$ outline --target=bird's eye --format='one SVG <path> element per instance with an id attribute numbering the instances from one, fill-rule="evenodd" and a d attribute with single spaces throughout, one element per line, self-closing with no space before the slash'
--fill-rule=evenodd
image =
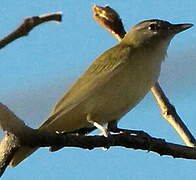
<path id="1" fill-rule="evenodd" d="M 154 24 L 150 24 L 148 28 L 150 30 L 155 31 L 161 28 L 160 27 L 158 24 L 152 23 Z"/>

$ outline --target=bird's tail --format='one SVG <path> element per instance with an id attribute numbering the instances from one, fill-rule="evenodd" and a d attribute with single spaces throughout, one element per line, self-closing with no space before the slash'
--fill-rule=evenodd
<path id="1" fill-rule="evenodd" d="M 39 148 L 32 148 L 27 146 L 23 146 L 19 148 L 14 155 L 14 156 L 9 164 L 9 166 L 14 167 L 16 166 L 27 157 L 32 154 L 32 153 L 38 149 Z"/>

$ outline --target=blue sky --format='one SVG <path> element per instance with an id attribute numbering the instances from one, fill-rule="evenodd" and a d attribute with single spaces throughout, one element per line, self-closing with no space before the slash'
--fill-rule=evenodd
<path id="1" fill-rule="evenodd" d="M 161 1 L 121 0 L 110 1 L 96 0 L 92 1 L 88 0 L 60 0 L 56 1 L 48 0 L 43 1 L 39 0 L 30 1 L 24 0 L 17 1 L 11 0 L 1 0 L 0 35 L 2 37 L 15 28 L 25 17 L 59 11 L 63 11 L 63 22 L 60 24 L 49 23 L 41 25 L 32 31 L 29 36 L 18 40 L 9 45 L 0 51 L 1 62 L 0 67 L 0 102 L 5 104 L 10 108 L 31 127 L 36 127 L 46 118 L 52 107 L 63 94 L 64 92 L 92 61 L 97 56 L 104 51 L 117 43 L 115 39 L 92 19 L 91 7 L 93 4 L 102 5 L 108 4 L 119 12 L 127 30 L 133 25 L 142 20 L 156 18 L 167 20 L 173 23 L 192 23 L 196 25 L 196 0 L 179 1 L 175 0 L 171 1 Z M 107 179 L 122 180 L 135 179 L 139 180 L 148 179 L 153 180 L 172 179 L 176 180 L 187 179 L 195 179 L 196 166 L 194 160 L 174 159 L 166 156 L 161 157 L 152 152 L 138 151 L 121 148 L 112 148 L 107 151 L 103 151 L 99 149 L 91 151 L 83 150 L 75 148 L 66 148 L 54 153 L 49 153 L 46 148 L 42 148 L 31 156 L 25 161 L 15 168 L 8 168 L 2 179 L 10 179 L 14 180 L 19 179 L 53 179 L 57 178 L 62 179 Z M 178 112 L 191 131 L 195 134 L 196 130 L 195 114 L 196 100 L 196 83 L 195 79 L 196 75 L 196 28 L 194 27 L 180 34 L 173 39 L 168 51 L 168 56 L 162 66 L 162 70 L 160 78 L 160 83 L 173 104 L 176 106 Z M 159 115 L 159 110 L 150 92 L 142 102 L 122 119 L 119 126 L 134 129 L 141 129 L 147 132 L 153 136 L 163 138 L 171 142 L 182 144 L 178 136 L 166 121 Z"/>

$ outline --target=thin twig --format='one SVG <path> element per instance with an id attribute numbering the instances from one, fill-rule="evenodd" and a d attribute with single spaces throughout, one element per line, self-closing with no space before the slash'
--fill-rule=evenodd
<path id="1" fill-rule="evenodd" d="M 170 103 L 164 92 L 158 82 L 156 82 L 155 86 L 152 87 L 151 90 L 152 93 L 155 98 L 157 103 L 160 107 L 162 116 L 167 120 L 176 131 L 186 145 L 192 147 L 196 147 L 196 142 L 194 137 L 183 122 L 177 113 L 174 106 Z M 119 15 L 116 11 L 108 6 L 103 7 L 94 5 L 92 8 L 93 14 L 93 18 L 103 27 L 108 31 L 117 39 L 120 41 L 122 40 L 126 33 L 124 29 L 124 27 Z"/>
<path id="2" fill-rule="evenodd" d="M 175 107 L 171 104 L 170 104 L 169 100 L 161 88 L 158 82 L 151 88 L 151 91 L 160 107 L 162 116 L 164 117 L 175 130 L 181 138 L 186 145 L 192 147 L 196 147 L 196 144 L 194 136 L 191 133 L 180 117 L 177 113 Z"/>
<path id="3" fill-rule="evenodd" d="M 35 27 L 43 23 L 51 21 L 57 22 L 61 22 L 62 18 L 62 13 L 60 12 L 54 12 L 56 13 L 44 14 L 46 15 L 36 16 L 30 17 L 25 19 L 21 25 L 15 30 L 11 33 L 2 39 L 0 41 L 0 49 L 4 47 L 13 41 L 24 36 L 27 36 L 30 31 Z"/>

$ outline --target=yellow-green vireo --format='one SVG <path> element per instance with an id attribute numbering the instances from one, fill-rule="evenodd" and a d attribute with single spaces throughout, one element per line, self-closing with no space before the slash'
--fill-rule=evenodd
<path id="1" fill-rule="evenodd" d="M 168 46 L 172 38 L 178 33 L 192 27 L 192 24 L 172 24 L 166 21 L 154 19 L 141 22 L 132 27 L 121 42 L 115 46 L 101 54 L 90 66 L 86 71 L 65 94 L 53 109 L 48 119 L 38 128 L 43 131 L 54 132 L 77 132 L 81 134 L 87 133 L 96 128 L 100 129 L 107 135 L 102 125 L 109 123 L 109 126 L 118 129 L 116 125 L 118 120 L 140 102 L 158 79 L 160 72 L 161 63 L 164 59 L 167 51 Z M 15 166 L 25 158 L 37 149 L 24 146 L 17 151 L 10 164 L 11 166 Z"/>

